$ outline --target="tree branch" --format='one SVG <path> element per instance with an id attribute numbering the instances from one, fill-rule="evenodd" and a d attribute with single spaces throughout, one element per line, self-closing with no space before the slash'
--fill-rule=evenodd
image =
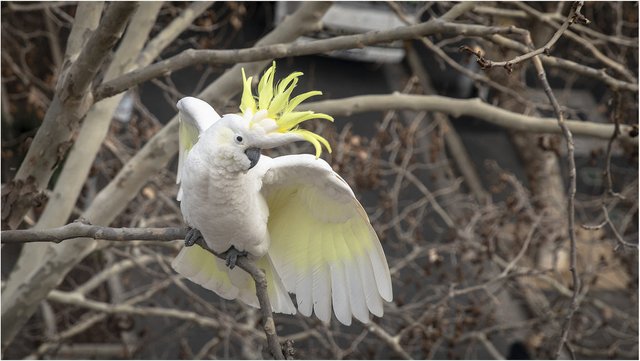
<path id="1" fill-rule="evenodd" d="M 586 40 L 571 31 L 566 31 L 565 35 L 569 39 L 587 49 L 592 55 L 606 66 L 614 70 L 623 76 L 629 81 L 635 83 L 638 81 L 629 70 L 623 65 L 615 61 L 608 57 L 595 47 L 590 40 Z M 549 17 L 526 4 L 521 2 L 514 2 L 514 4 L 526 12 L 549 26 L 560 29 L 566 25 L 564 23 L 561 27 Z M 577 11 L 576 13 L 584 19 L 584 17 Z M 573 19 L 569 18 L 565 20 L 571 21 Z M 588 19 L 587 22 L 583 22 L 584 24 L 588 24 Z"/>
<path id="2" fill-rule="evenodd" d="M 59 175 L 51 196 L 37 224 L 36 228 L 47 228 L 56 227 L 67 223 L 81 191 L 86 181 L 95 158 L 106 137 L 115 111 L 123 94 L 93 104 L 87 113 L 78 133 L 76 142 L 66 156 L 65 162 Z M 104 79 L 109 80 L 130 69 L 131 65 L 136 59 L 145 43 L 152 28 L 162 4 L 161 2 L 143 2 L 136 11 L 111 61 L 104 74 Z"/>
<path id="3" fill-rule="evenodd" d="M 57 228 L 33 230 L 9 230 L 1 232 L 0 239 L 3 244 L 11 243 L 50 242 L 58 243 L 68 239 L 79 238 L 89 238 L 121 242 L 135 240 L 150 240 L 169 241 L 185 238 L 187 230 L 183 228 L 115 228 L 92 225 L 80 220 Z M 264 271 L 260 269 L 251 261 L 245 257 L 239 257 L 236 264 L 252 276 L 256 286 L 256 294 L 259 302 L 262 319 L 262 324 L 270 351 L 275 359 L 285 359 L 282 350 L 277 334 L 270 301 L 268 297 L 266 277 Z M 201 239 L 197 245 L 221 259 L 225 259 L 224 256 L 213 251 Z M 52 291 L 49 297 L 55 300 L 60 299 L 63 295 L 58 291 Z M 96 305 L 99 303 L 90 301 L 92 308 L 105 311 L 105 307 Z M 86 303 L 82 294 L 78 292 L 78 297 Z"/>
<path id="4" fill-rule="evenodd" d="M 328 39 L 318 40 L 302 43 L 280 44 L 261 46 L 245 49 L 221 50 L 200 50 L 188 49 L 177 55 L 144 68 L 123 75 L 99 86 L 94 94 L 97 100 L 112 96 L 146 80 L 190 66 L 198 64 L 214 64 L 248 62 L 321 53 L 354 48 L 360 48 L 368 45 L 416 38 L 422 36 L 436 34 L 454 34 L 475 35 L 508 34 L 513 33 L 514 27 L 491 27 L 476 25 L 451 23 L 438 19 L 434 19 L 425 23 L 397 28 L 383 31 L 373 31 L 356 35 L 340 36 Z"/>
<path id="5" fill-rule="evenodd" d="M 555 119 L 530 116 L 516 113 L 488 104 L 479 99 L 457 99 L 441 96 L 411 95 L 395 93 L 386 95 L 365 95 L 333 100 L 304 103 L 298 107 L 302 110 L 312 110 L 338 116 L 348 116 L 356 113 L 404 109 L 440 112 L 449 114 L 455 117 L 470 116 L 510 129 L 543 133 L 562 133 Z M 574 134 L 602 139 L 609 139 L 614 131 L 614 125 L 578 120 L 566 120 L 565 123 Z M 620 125 L 621 134 L 617 139 L 633 144 L 638 144 L 638 139 L 632 126 Z"/>
<path id="6" fill-rule="evenodd" d="M 633 92 L 638 92 L 638 82 L 628 82 L 621 80 L 615 78 L 606 73 L 605 69 L 597 69 L 569 60 L 548 55 L 541 58 L 541 61 L 546 65 L 570 71 L 602 81 L 613 90 L 625 90 Z M 525 53 L 531 51 L 528 47 L 521 43 L 500 35 L 496 34 L 485 37 L 489 40 L 500 46 Z"/>
<path id="7" fill-rule="evenodd" d="M 76 10 L 76 14 L 71 31 L 67 41 L 63 63 L 68 62 L 67 66 L 71 64 L 72 60 L 76 59 L 88 40 L 87 34 L 90 34 L 95 31 L 99 24 L 104 5 L 104 1 L 97 1 L 95 2 L 78 2 Z M 67 71 L 64 65 L 62 71 Z"/>
<path id="8" fill-rule="evenodd" d="M 560 340 L 555 353 L 556 360 L 566 344 L 573 316 L 579 305 L 578 297 L 580 289 L 580 281 L 577 271 L 577 250 L 575 228 L 575 208 L 576 178 L 577 174 L 575 162 L 574 143 L 572 131 L 565 120 L 564 115 L 549 83 L 539 54 L 547 50 L 549 46 L 556 42 L 565 31 L 578 19 L 586 20 L 580 11 L 584 3 L 580 1 L 572 4 L 571 10 L 564 23 L 556 32 L 543 48 L 530 52 L 506 62 L 495 62 L 486 59 L 480 54 L 467 47 L 462 49 L 473 53 L 478 58 L 478 62 L 484 70 L 496 66 L 504 66 L 510 73 L 512 64 L 531 58 L 544 91 L 553 107 L 557 120 L 557 126 L 561 131 L 567 144 L 569 175 L 569 191 L 567 204 L 568 232 L 570 243 L 570 264 L 569 268 L 572 278 L 573 291 L 570 306 L 562 326 Z M 531 49 L 535 49 L 529 31 L 524 30 L 525 45 Z M 609 133 L 611 138 L 618 130 L 617 125 L 614 125 L 613 133 Z"/>
<path id="9" fill-rule="evenodd" d="M 476 55 L 479 64 L 484 70 L 493 67 L 504 67 L 509 73 L 513 70 L 513 66 L 519 63 L 544 53 L 548 54 L 551 48 L 577 19 L 585 19 L 582 21 L 588 21 L 580 14 L 581 4 L 573 5 L 569 15 L 564 22 L 547 42 L 546 44 L 539 48 L 525 53 L 507 61 L 493 62 L 495 61 L 489 61 L 483 58 L 482 55 L 465 46 L 461 49 Z M 528 32 L 524 29 L 525 37 Z"/>
<path id="10" fill-rule="evenodd" d="M 27 201 L 14 204 L 4 202 L 2 206 L 10 208 L 8 214 L 3 214 L 2 220 L 6 222 L 10 228 L 16 228 L 20 223 L 24 215 L 34 204 L 28 200 L 38 197 L 38 191 L 46 186 L 55 168 L 64 158 L 72 142 L 71 138 L 81 119 L 86 113 L 93 102 L 92 97 L 88 92 L 90 84 L 104 61 L 108 52 L 119 38 L 133 12 L 137 6 L 137 2 L 121 2 L 111 4 L 105 16 L 80 53 L 76 61 L 72 63 L 66 74 L 62 74 L 58 83 L 59 87 L 40 127 L 15 177 L 14 184 L 18 185 L 17 181 L 22 180 L 33 186 L 36 190 L 23 195 Z M 20 193 L 20 188 L 15 191 Z M 77 15 L 82 16 L 82 12 Z"/>
<path id="11" fill-rule="evenodd" d="M 569 190 L 567 206 L 568 228 L 568 233 L 570 241 L 570 264 L 569 269 L 571 273 L 573 290 L 570 307 L 565 318 L 565 322 L 562 326 L 560 341 L 555 353 L 555 359 L 559 357 L 563 347 L 566 342 L 570 328 L 572 318 L 579 305 L 578 298 L 580 287 L 580 281 L 577 271 L 577 250 L 575 228 L 575 207 L 576 179 L 577 175 L 575 162 L 574 145 L 573 135 L 564 118 L 564 115 L 548 81 L 540 56 L 537 53 L 532 59 L 535 68 L 539 79 L 548 98 L 554 109 L 555 114 L 557 118 L 557 125 L 561 129 L 567 145 L 569 174 Z M 551 40 L 557 40 L 568 28 L 576 19 L 585 18 L 579 13 L 584 3 L 580 1 L 572 5 L 571 11 L 562 27 L 554 35 Z M 533 43 L 530 34 L 527 30 L 525 36 L 526 45 L 533 50 Z"/>
<path id="12" fill-rule="evenodd" d="M 150 40 L 144 50 L 137 59 L 136 65 L 139 67 L 146 66 L 159 56 L 161 52 L 191 25 L 193 21 L 208 9 L 213 3 L 213 1 L 195 1 L 188 7 L 181 12 L 179 16 L 172 20 L 160 33 Z"/>
<path id="13" fill-rule="evenodd" d="M 577 174 L 575 160 L 575 155 L 573 135 L 565 121 L 563 113 L 547 79 L 545 71 L 539 56 L 534 56 L 533 62 L 544 90 L 554 108 L 555 113 L 558 119 L 558 125 L 561 129 L 566 142 L 569 171 L 569 190 L 567 207 L 568 219 L 568 230 L 570 242 L 570 271 L 572 275 L 573 294 L 570 308 L 566 316 L 565 321 L 562 327 L 561 338 L 555 354 L 555 359 L 559 358 L 563 346 L 567 339 L 570 326 L 573 315 L 578 308 L 578 296 L 580 288 L 580 281 L 577 272 L 577 256 L 575 226 L 575 208 L 576 180 Z M 578 13 L 583 4 L 581 2 L 576 7 L 576 13 Z M 532 44 L 530 36 L 526 36 L 531 45 Z"/>
<path id="14" fill-rule="evenodd" d="M 130 17 L 138 6 L 138 2 L 115 2 L 109 6 L 106 13 L 97 30 L 82 49 L 77 59 L 70 68 L 61 88 L 60 98 L 64 103 L 69 97 L 78 98 L 85 97 L 90 85 L 108 53 L 120 38 Z"/>
<path id="15" fill-rule="evenodd" d="M 186 234 L 186 229 L 180 228 L 112 228 L 93 225 L 81 221 L 77 221 L 57 228 L 45 229 L 7 230 L 1 232 L 1 240 L 2 244 L 17 243 L 48 242 L 59 243 L 65 240 L 77 238 L 88 238 L 122 242 L 136 240 L 151 240 L 170 241 L 184 238 Z"/>

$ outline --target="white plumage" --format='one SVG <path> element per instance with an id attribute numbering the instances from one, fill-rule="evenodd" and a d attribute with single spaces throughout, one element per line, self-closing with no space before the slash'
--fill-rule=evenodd
<path id="1" fill-rule="evenodd" d="M 353 317 L 364 323 L 369 322 L 369 312 L 382 317 L 384 301 L 392 301 L 391 279 L 384 252 L 364 210 L 345 181 L 323 160 L 310 155 L 292 155 L 273 158 L 261 156 L 254 167 L 247 149 L 272 147 L 277 145 L 269 135 L 251 128 L 253 124 L 245 117 L 231 114 L 220 118 L 208 104 L 195 98 L 184 98 L 178 104 L 181 120 L 181 147 L 178 173 L 179 197 L 184 218 L 188 225 L 199 230 L 208 246 L 217 252 L 224 252 L 232 246 L 241 251 L 246 251 L 266 271 L 270 299 L 276 312 L 292 314 L 297 310 L 287 292 L 295 293 L 298 311 L 305 316 L 315 315 L 324 322 L 330 322 L 332 308 L 340 323 L 350 325 Z M 254 284 L 249 275 L 239 268 L 229 269 L 223 261 L 196 246 L 183 248 L 172 264 L 175 270 L 187 278 L 227 299 L 239 299 L 252 306 L 258 307 Z M 303 138 L 289 136 L 284 143 Z"/>

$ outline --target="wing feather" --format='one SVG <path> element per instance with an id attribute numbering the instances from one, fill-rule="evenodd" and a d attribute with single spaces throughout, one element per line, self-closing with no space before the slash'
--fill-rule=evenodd
<path id="1" fill-rule="evenodd" d="M 329 323 L 331 316 L 331 282 L 329 270 L 327 265 L 323 263 L 318 269 L 314 276 L 313 282 L 314 286 L 313 290 L 314 304 L 314 312 L 318 318 L 325 323 Z"/>
<path id="2" fill-rule="evenodd" d="M 283 211 L 279 213 L 270 215 L 269 222 L 272 231 L 270 235 L 272 239 L 277 239 L 281 241 L 271 243 L 269 254 L 281 255 L 277 260 L 277 271 L 283 281 L 287 291 L 295 293 L 296 276 L 295 269 L 293 262 L 298 255 L 296 249 L 299 245 L 295 240 L 297 236 L 294 229 L 287 231 L 287 213 Z M 284 204 L 286 204 L 286 199 L 293 195 L 288 189 L 281 189 L 277 193 L 275 191 L 270 199 L 270 207 L 284 210 Z"/>
<path id="3" fill-rule="evenodd" d="M 305 315 L 310 315 L 313 311 L 320 320 L 329 322 L 332 306 L 337 319 L 343 324 L 350 325 L 352 316 L 364 323 L 369 322 L 369 312 L 381 317 L 383 310 L 383 300 L 390 301 L 392 297 L 390 276 L 384 252 L 364 210 L 345 181 L 336 174 L 327 163 L 310 155 L 293 155 L 262 161 L 263 183 L 262 193 L 267 200 L 270 212 L 269 229 L 272 243 L 269 252 L 287 290 L 296 292 L 299 311 Z"/>
<path id="4" fill-rule="evenodd" d="M 198 141 L 200 134 L 210 127 L 216 121 L 221 118 L 217 112 L 207 103 L 199 99 L 191 97 L 186 97 L 177 102 L 177 106 L 179 113 L 179 149 L 178 166 L 176 183 L 179 184 L 183 176 L 182 172 L 185 161 L 189 152 L 193 146 Z M 177 197 L 177 200 L 181 201 L 183 190 L 180 186 Z"/>
<path id="5" fill-rule="evenodd" d="M 364 245 L 360 244 L 359 249 L 355 257 L 358 264 L 359 272 L 362 281 L 362 285 L 365 296 L 365 300 L 368 308 L 373 314 L 379 317 L 383 314 L 383 306 L 371 265 L 371 261 Z M 362 223 L 354 222 L 351 224 L 354 237 L 359 242 L 367 236 L 368 231 Z"/>
<path id="6" fill-rule="evenodd" d="M 297 271 L 296 284 L 296 289 L 295 293 L 299 312 L 305 316 L 311 316 L 313 303 L 312 292 L 312 284 L 311 267 L 302 267 Z M 308 249 L 301 252 L 300 259 L 302 262 L 309 263 L 309 251 Z"/>
<path id="7" fill-rule="evenodd" d="M 193 282 L 213 291 L 223 298 L 231 300 L 236 298 L 253 307 L 259 307 L 255 291 L 255 284 L 250 275 L 238 267 L 231 270 L 225 265 L 224 261 L 198 246 L 183 247 L 171 264 L 177 272 Z M 288 294 L 269 257 L 265 256 L 257 260 L 257 266 L 264 270 L 267 278 L 268 294 L 275 312 L 290 314 L 295 314 L 296 310 Z"/>
<path id="8" fill-rule="evenodd" d="M 298 304 L 298 309 L 300 313 L 306 316 L 311 316 L 313 308 L 312 281 L 312 267 L 298 267 L 296 281 L 296 297 Z M 314 234 L 303 234 L 314 228 L 313 220 L 309 217 L 305 217 L 297 229 L 298 234 L 297 238 L 309 237 L 307 244 L 300 242 L 296 242 L 299 255 L 298 261 L 303 265 L 312 265 L 311 260 L 311 245 L 314 241 Z M 305 189 L 300 189 L 299 194 L 301 200 L 296 206 L 296 211 L 302 212 L 304 205 L 307 201 L 308 193 Z"/>
<path id="9" fill-rule="evenodd" d="M 356 238 L 351 230 L 351 224 L 354 220 L 351 220 L 342 225 L 342 232 L 343 242 L 339 242 L 339 247 L 345 247 L 341 250 L 344 255 L 342 261 L 345 267 L 347 278 L 347 285 L 349 292 L 351 308 L 354 317 L 365 324 L 369 321 L 369 313 L 365 298 L 365 293 L 363 289 L 364 284 L 360 274 L 358 262 L 359 255 L 358 248 L 358 244 L 359 240 Z"/>
<path id="10" fill-rule="evenodd" d="M 308 260 L 311 279 L 311 302 L 317 317 L 326 322 L 326 317 L 321 318 L 318 314 L 319 303 L 329 299 L 326 296 L 330 290 L 330 286 L 325 282 L 329 280 L 326 277 L 325 268 L 326 266 L 323 260 L 322 251 L 322 239 L 315 233 L 311 232 L 310 237 L 308 253 Z"/>
<path id="11" fill-rule="evenodd" d="M 271 259 L 268 254 L 257 261 L 257 266 L 265 271 L 265 275 L 267 279 L 268 291 L 269 298 L 272 304 L 272 307 L 276 312 L 288 314 L 296 314 L 296 309 L 290 297 L 287 292 L 281 279 L 275 270 L 274 266 Z M 254 284 L 254 288 L 255 290 L 255 285 L 251 279 L 251 283 Z"/>
<path id="12" fill-rule="evenodd" d="M 329 238 L 324 240 L 329 245 L 327 255 L 329 259 L 329 265 L 331 273 L 331 281 L 332 289 L 331 296 L 335 315 L 339 322 L 348 326 L 352 321 L 352 315 L 347 288 L 347 283 L 342 263 L 339 259 L 335 247 L 336 234 L 335 229 L 332 229 L 328 232 Z"/>

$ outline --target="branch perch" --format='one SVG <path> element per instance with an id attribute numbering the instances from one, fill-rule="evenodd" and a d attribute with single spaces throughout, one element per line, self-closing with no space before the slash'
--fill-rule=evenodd
<path id="1" fill-rule="evenodd" d="M 263 270 L 258 268 L 255 264 L 245 257 L 239 257 L 236 264 L 252 276 L 256 286 L 256 293 L 260 306 L 260 310 L 262 317 L 262 324 L 267 340 L 269 350 L 276 360 L 284 360 L 285 358 L 282 351 L 282 347 L 278 339 L 275 323 L 273 317 L 273 313 L 267 291 L 267 282 L 265 274 Z M 208 247 L 201 237 L 196 244 L 221 259 L 225 259 L 225 257 L 215 252 Z"/>
<path id="2" fill-rule="evenodd" d="M 61 227 L 49 229 L 9 230 L 1 232 L 1 240 L 3 244 L 10 243 L 52 242 L 59 243 L 67 239 L 80 238 L 89 238 L 121 242 L 125 241 L 140 240 L 172 241 L 178 239 L 184 239 L 187 231 L 185 228 L 115 228 L 92 225 L 80 220 Z M 252 262 L 246 258 L 240 257 L 237 261 L 237 265 L 252 276 L 256 286 L 256 293 L 260 306 L 260 310 L 262 317 L 262 324 L 267 340 L 269 350 L 275 359 L 285 360 L 277 334 L 271 306 L 267 291 L 267 281 L 264 271 L 260 269 Z M 197 244 L 204 249 L 221 259 L 225 259 L 225 257 L 211 250 L 201 239 Z"/>

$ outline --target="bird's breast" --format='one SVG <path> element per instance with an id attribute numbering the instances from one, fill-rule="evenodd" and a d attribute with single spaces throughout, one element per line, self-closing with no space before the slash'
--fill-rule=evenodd
<path id="1" fill-rule="evenodd" d="M 200 230 L 208 245 L 216 252 L 224 252 L 232 246 L 241 251 L 245 250 L 255 256 L 261 256 L 267 252 L 269 245 L 269 238 L 267 226 L 268 216 L 268 208 L 256 182 L 245 173 L 227 174 L 220 174 L 210 167 L 196 162 L 188 162 L 185 166 L 185 175 L 183 179 L 183 196 L 181 204 L 181 210 L 186 221 L 190 226 Z"/>

